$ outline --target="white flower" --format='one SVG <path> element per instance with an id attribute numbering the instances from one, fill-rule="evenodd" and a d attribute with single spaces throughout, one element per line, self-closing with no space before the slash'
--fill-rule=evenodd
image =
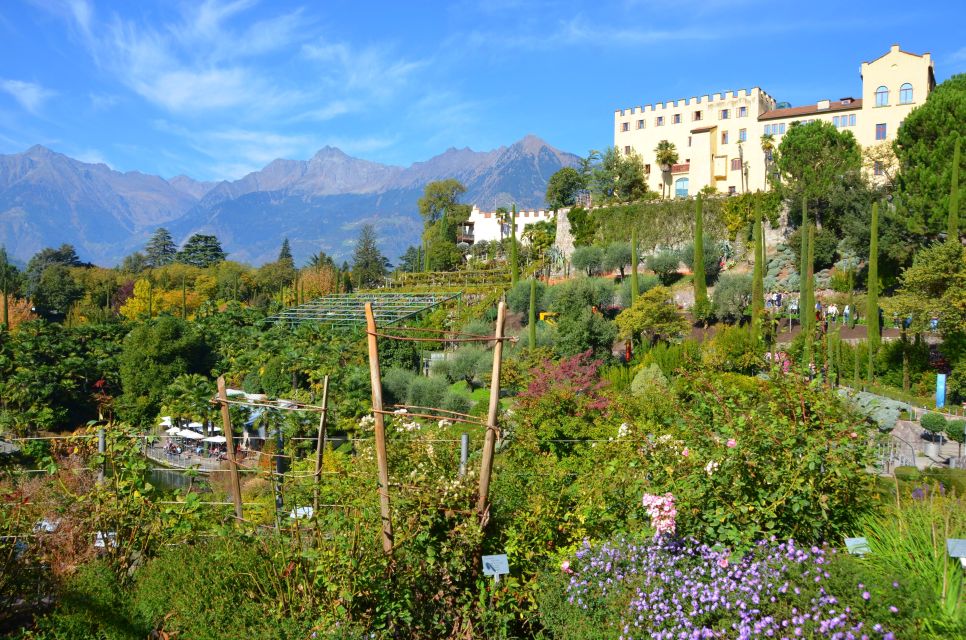
<path id="1" fill-rule="evenodd" d="M 404 408 L 396 409 L 393 413 L 397 415 L 407 414 L 408 410 Z"/>
<path id="2" fill-rule="evenodd" d="M 618 429 L 617 438 L 623 438 L 628 436 L 630 427 L 627 423 L 622 423 Z"/>
<path id="3" fill-rule="evenodd" d="M 719 463 L 715 461 L 709 461 L 705 467 L 705 471 L 708 476 L 712 476 L 714 472 L 718 469 Z"/>
<path id="4" fill-rule="evenodd" d="M 438 421 L 438 426 L 441 428 L 449 427 L 453 424 L 450 420 L 446 419 L 442 419 Z"/>

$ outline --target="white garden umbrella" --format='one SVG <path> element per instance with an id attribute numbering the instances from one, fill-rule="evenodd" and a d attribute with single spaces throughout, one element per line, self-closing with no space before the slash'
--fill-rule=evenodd
<path id="1" fill-rule="evenodd" d="M 179 431 L 177 435 L 189 439 L 196 440 L 200 440 L 204 438 L 202 434 L 189 430 L 185 429 Z"/>
<path id="2" fill-rule="evenodd" d="M 177 427 L 171 427 L 165 431 L 166 434 L 171 435 L 176 435 L 180 433 L 181 429 Z"/>
<path id="3" fill-rule="evenodd" d="M 171 426 L 172 424 L 172 417 L 170 416 L 165 416 L 161 418 L 161 426 Z"/>
<path id="4" fill-rule="evenodd" d="M 202 423 L 198 422 L 191 422 L 187 425 L 189 429 L 202 430 L 204 425 Z"/>
<path id="5" fill-rule="evenodd" d="M 219 443 L 225 443 L 227 439 L 223 436 L 210 436 L 212 437 L 207 437 L 203 439 L 204 442 Z"/>

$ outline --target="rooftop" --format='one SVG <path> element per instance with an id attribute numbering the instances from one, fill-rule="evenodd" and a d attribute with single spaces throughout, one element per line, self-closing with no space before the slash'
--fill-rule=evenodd
<path id="1" fill-rule="evenodd" d="M 842 100 L 832 101 L 828 101 L 828 107 L 823 108 L 819 108 L 819 104 L 812 105 L 771 110 L 760 115 L 758 119 L 761 121 L 778 119 L 790 117 L 809 115 L 820 113 L 856 110 L 862 109 L 862 99 L 856 99 L 848 98 Z"/>

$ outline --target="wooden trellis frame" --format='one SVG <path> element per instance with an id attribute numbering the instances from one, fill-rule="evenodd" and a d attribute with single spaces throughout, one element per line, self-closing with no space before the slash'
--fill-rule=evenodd
<path id="1" fill-rule="evenodd" d="M 440 342 L 494 342 L 493 362 L 488 410 L 482 456 L 477 509 L 481 523 L 485 525 L 489 519 L 489 504 L 488 495 L 498 428 L 497 424 L 499 412 L 500 384 L 503 344 L 507 339 L 504 335 L 506 308 L 505 302 L 501 301 L 498 306 L 494 336 L 461 336 L 454 332 L 434 332 L 445 336 L 415 337 L 392 335 L 378 332 L 372 304 L 367 302 L 364 307 L 372 394 L 372 407 L 375 424 L 375 438 L 382 531 L 382 544 L 385 555 L 392 555 L 394 543 L 390 505 L 388 464 L 385 434 L 384 415 L 391 412 L 384 410 L 378 344 L 378 338 L 409 341 Z M 485 426 L 468 416 L 429 407 L 411 407 L 417 410 L 451 414 L 446 419 Z M 428 333 L 433 330 L 411 329 Z M 418 416 L 427 414 L 413 414 Z"/>
<path id="2" fill-rule="evenodd" d="M 325 375 L 323 383 L 323 394 L 321 406 L 289 401 L 284 404 L 233 399 L 228 397 L 224 375 L 217 378 L 217 395 L 211 399 L 211 403 L 220 405 L 226 444 L 226 452 L 229 464 L 235 514 L 239 522 L 243 520 L 239 471 L 235 454 L 233 433 L 229 410 L 230 404 L 287 411 L 311 412 L 320 414 L 314 481 L 313 513 L 318 513 L 319 485 L 321 475 L 323 451 L 323 442 L 326 436 L 326 431 L 328 408 L 328 398 L 329 376 Z"/>
<path id="3" fill-rule="evenodd" d="M 365 305 L 371 306 L 376 319 L 382 325 L 392 325 L 411 318 L 441 305 L 447 302 L 461 297 L 461 293 L 445 292 L 447 293 L 368 293 L 330 294 L 285 310 L 278 314 L 269 318 L 268 321 L 287 324 L 318 323 L 341 327 L 361 326 L 366 323 Z"/>

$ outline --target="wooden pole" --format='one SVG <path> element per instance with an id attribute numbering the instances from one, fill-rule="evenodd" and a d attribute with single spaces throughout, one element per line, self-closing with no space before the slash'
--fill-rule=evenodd
<path id="1" fill-rule="evenodd" d="M 367 339 L 370 370 L 373 409 L 375 424 L 375 440 L 378 475 L 380 506 L 382 525 L 382 539 L 384 554 L 392 555 L 393 545 L 393 536 L 390 507 L 389 492 L 389 480 L 382 397 L 381 378 L 375 322 L 371 303 L 367 302 L 365 306 L 365 311 L 367 326 Z"/>
<path id="2" fill-rule="evenodd" d="M 492 472 L 494 451 L 497 432 L 497 422 L 499 411 L 501 363 L 502 364 L 503 336 L 506 306 L 505 302 L 501 301 L 498 306 L 498 311 L 495 330 L 495 339 L 487 426 L 482 453 L 481 470 L 477 510 L 484 526 L 489 518 L 488 492 Z"/>
<path id="3" fill-rule="evenodd" d="M 235 452 L 225 380 L 223 376 L 218 376 L 217 381 L 217 388 L 223 423 L 223 430 L 226 440 L 227 455 L 230 467 L 231 485 L 236 518 L 239 520 L 243 520 L 242 500 L 237 462 L 235 456 Z"/>
<path id="4" fill-rule="evenodd" d="M 319 488 L 322 468 L 324 449 L 324 444 L 327 433 L 327 404 L 328 398 L 329 376 L 325 375 L 323 383 L 322 410 L 318 430 L 314 483 L 313 517 L 317 517 L 319 500 Z"/>

